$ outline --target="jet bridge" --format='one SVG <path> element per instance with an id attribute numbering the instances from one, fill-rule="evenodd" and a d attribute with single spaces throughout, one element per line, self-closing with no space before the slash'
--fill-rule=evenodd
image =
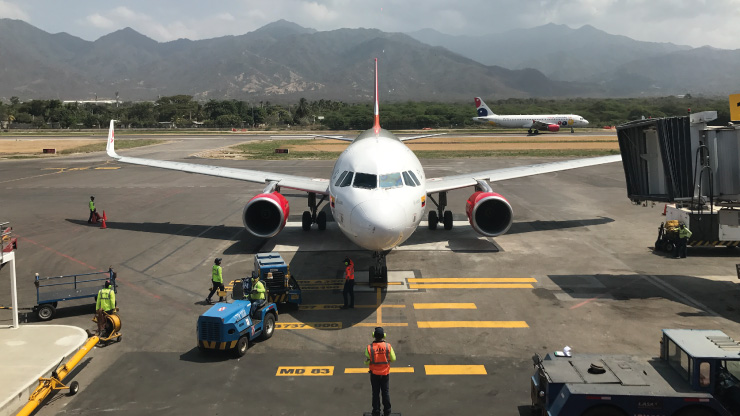
<path id="1" fill-rule="evenodd" d="M 706 125 L 718 117 L 715 110 L 677 117 L 637 120 L 616 127 L 626 180 L 628 197 L 635 203 L 659 202 L 666 203 L 666 219 L 684 221 L 694 233 L 689 243 L 695 245 L 737 245 L 740 240 L 740 161 L 740 124 L 716 127 Z"/>

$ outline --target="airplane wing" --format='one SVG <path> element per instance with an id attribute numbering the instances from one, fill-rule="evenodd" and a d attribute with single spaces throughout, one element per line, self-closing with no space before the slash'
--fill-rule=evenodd
<path id="1" fill-rule="evenodd" d="M 325 138 L 337 140 L 346 141 L 352 142 L 355 139 L 343 136 L 323 135 L 315 135 L 312 137 L 317 138 Z"/>
<path id="2" fill-rule="evenodd" d="M 438 136 L 446 134 L 447 133 L 439 133 L 435 134 L 428 134 L 415 136 L 405 137 L 399 137 L 399 138 L 402 142 L 405 141 L 413 140 L 423 138 L 429 137 Z"/>
<path id="3" fill-rule="evenodd" d="M 427 193 L 431 193 L 442 192 L 477 185 L 479 179 L 493 182 L 529 176 L 584 167 L 616 162 L 621 161 L 621 155 L 613 155 L 609 156 L 570 160 L 500 169 L 435 178 L 428 178 L 426 182 L 426 189 Z"/>
<path id="4" fill-rule="evenodd" d="M 126 163 L 207 175 L 240 180 L 257 183 L 277 182 L 277 186 L 303 191 L 329 195 L 329 179 L 315 178 L 277 173 L 243 169 L 169 161 L 121 156 L 116 153 L 114 147 L 114 120 L 111 120 L 108 138 L 107 149 L 108 155 L 122 163 Z"/>

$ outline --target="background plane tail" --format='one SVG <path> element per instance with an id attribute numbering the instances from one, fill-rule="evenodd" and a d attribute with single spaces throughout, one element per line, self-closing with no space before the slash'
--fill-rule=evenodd
<path id="1" fill-rule="evenodd" d="M 495 113 L 490 110 L 490 109 L 480 97 L 475 97 L 474 99 L 477 111 L 477 116 L 479 117 L 483 117 L 492 115 L 496 115 Z"/>
<path id="2" fill-rule="evenodd" d="M 107 153 L 110 157 L 116 158 L 120 157 L 116 154 L 114 147 L 114 124 L 116 120 L 111 120 L 109 130 L 106 149 Z"/>

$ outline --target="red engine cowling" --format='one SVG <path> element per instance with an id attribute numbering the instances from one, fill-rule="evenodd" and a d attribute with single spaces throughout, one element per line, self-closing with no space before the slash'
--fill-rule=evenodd
<path id="1" fill-rule="evenodd" d="M 285 226 L 289 213 L 289 205 L 287 200 L 284 196 L 277 192 L 265 193 L 254 196 L 245 206 L 243 212 L 243 222 L 246 229 L 252 234 L 258 237 L 269 238 L 278 234 Z"/>
<path id="2" fill-rule="evenodd" d="M 509 229 L 513 221 L 513 211 L 511 206 L 507 200 L 499 194 L 491 192 L 483 192 L 479 191 L 472 194 L 466 202 L 466 213 L 472 227 L 479 233 L 485 236 L 494 237 L 506 233 Z"/>
<path id="3" fill-rule="evenodd" d="M 548 131 L 553 132 L 557 132 L 560 130 L 560 126 L 557 124 L 548 124 L 547 129 Z"/>

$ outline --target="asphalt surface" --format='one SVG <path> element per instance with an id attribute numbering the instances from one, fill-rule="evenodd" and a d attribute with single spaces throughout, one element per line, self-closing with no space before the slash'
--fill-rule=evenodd
<path id="1" fill-rule="evenodd" d="M 371 254 L 352 246 L 331 222 L 326 230 L 305 232 L 291 223 L 273 240 L 256 239 L 243 230 L 241 215 L 244 204 L 264 186 L 231 180 L 122 164 L 98 153 L 81 156 L 0 162 L 1 221 L 10 220 L 19 239 L 17 262 L 20 304 L 30 308 L 36 301 L 33 273 L 50 276 L 114 269 L 118 274 L 123 341 L 91 352 L 74 378 L 82 385 L 77 396 L 54 395 L 37 414 L 88 414 L 187 415 L 244 413 L 269 415 L 358 414 L 370 410 L 370 382 L 363 368 L 363 350 L 375 325 L 383 325 L 398 357 L 390 382 L 393 411 L 406 415 L 469 414 L 505 415 L 528 414 L 531 355 L 571 347 L 574 352 L 657 355 L 661 328 L 717 328 L 740 340 L 736 264 L 740 251 L 721 248 L 689 248 L 689 258 L 677 260 L 652 252 L 663 208 L 634 206 L 627 198 L 621 164 L 611 164 L 491 184 L 512 203 L 516 219 L 508 234 L 492 239 L 479 237 L 469 226 L 460 225 L 450 232 L 420 227 L 407 244 L 388 255 L 388 268 L 393 276 L 460 282 L 453 288 L 426 287 L 394 292 L 358 292 L 355 310 L 337 310 L 342 295 L 334 282 L 341 277 L 343 257 L 353 257 L 359 274 L 371 265 Z M 295 323 L 300 329 L 278 329 L 269 341 L 254 343 L 241 360 L 218 354 L 200 355 L 196 347 L 195 321 L 204 310 L 213 257 L 222 257 L 226 281 L 249 274 L 254 253 L 278 248 L 289 262 L 294 275 L 312 289 L 303 291 L 305 309 L 281 311 L 279 323 Z M 191 157 L 197 152 L 243 141 L 243 137 L 218 136 L 121 151 L 123 155 L 221 165 L 328 178 L 333 161 L 210 161 Z M 538 163 L 544 159 L 494 159 L 422 160 L 428 177 Z M 61 302 L 53 323 L 93 329 L 90 301 Z M 447 195 L 456 221 L 465 221 L 464 204 L 472 190 L 458 190 Z M 89 195 L 107 216 L 107 230 L 86 224 Z M 291 205 L 290 223 L 299 221 L 307 199 L 299 192 L 286 192 Z M 490 286 L 485 279 L 522 279 L 532 285 Z M 422 309 L 421 303 L 464 303 L 453 309 Z M 316 322 L 342 328 L 326 330 L 305 328 Z M 9 311 L 0 309 L 0 323 L 10 323 Z M 2 290 L 0 305 L 9 305 L 9 294 Z"/>

